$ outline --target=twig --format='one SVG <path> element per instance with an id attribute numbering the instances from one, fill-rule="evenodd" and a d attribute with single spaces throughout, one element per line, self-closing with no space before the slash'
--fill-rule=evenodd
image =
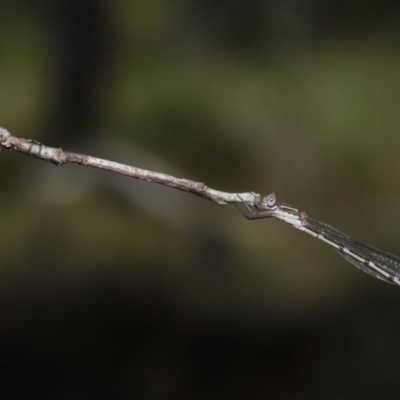
<path id="1" fill-rule="evenodd" d="M 10 134 L 6 129 L 0 127 L 0 145 L 8 150 L 27 154 L 34 157 L 53 163 L 57 166 L 61 166 L 68 163 L 73 163 L 112 171 L 138 179 L 145 180 L 192 193 L 221 205 L 233 203 L 245 203 L 251 206 L 260 201 L 261 197 L 259 194 L 253 192 L 237 193 L 228 193 L 219 191 L 209 188 L 203 183 L 175 177 L 160 173 L 142 169 L 131 166 L 110 161 L 85 155 L 64 151 L 60 148 L 54 148 L 46 146 L 34 140 L 15 137 Z"/>

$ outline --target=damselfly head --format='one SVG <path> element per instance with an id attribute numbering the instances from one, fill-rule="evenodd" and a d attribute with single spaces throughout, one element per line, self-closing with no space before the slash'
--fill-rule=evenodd
<path id="1" fill-rule="evenodd" d="M 263 207 L 268 208 L 274 208 L 274 207 L 276 204 L 276 198 L 275 193 L 272 193 L 262 198 L 260 205 Z"/>

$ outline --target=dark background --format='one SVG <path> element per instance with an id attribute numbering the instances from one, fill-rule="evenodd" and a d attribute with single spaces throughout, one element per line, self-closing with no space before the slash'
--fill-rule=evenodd
<path id="1" fill-rule="evenodd" d="M 219 207 L 196 196 L 106 172 L 74 166 L 59 168 L 21 154 L 0 152 L 0 380 L 4 398 L 27 399 L 378 399 L 394 399 L 400 396 L 400 289 L 379 281 L 357 270 L 325 245 L 275 220 L 246 221 L 233 207 Z M 400 255 L 400 2 L 392 1 L 289 0 L 285 1 L 82 0 L 36 1 L 0 1 L 0 124 L 14 135 L 34 139 L 45 144 L 199 181 L 215 189 L 232 192 L 255 191 L 261 193 L 275 191 L 279 200 L 301 206 L 308 214 L 368 243 Z"/>

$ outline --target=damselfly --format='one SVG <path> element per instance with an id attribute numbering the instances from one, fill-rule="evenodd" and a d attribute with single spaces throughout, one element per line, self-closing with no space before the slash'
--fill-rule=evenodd
<path id="1" fill-rule="evenodd" d="M 363 271 L 377 278 L 389 283 L 400 285 L 400 257 L 396 256 L 355 240 L 334 228 L 326 224 L 313 219 L 307 216 L 307 214 L 296 207 L 286 204 L 277 202 L 274 192 L 258 201 L 251 207 L 244 202 L 245 208 L 243 209 L 236 205 L 236 207 L 247 219 L 256 219 L 274 217 L 281 220 L 297 229 L 302 231 L 316 238 L 321 240 L 331 246 L 343 257 L 348 261 Z"/>

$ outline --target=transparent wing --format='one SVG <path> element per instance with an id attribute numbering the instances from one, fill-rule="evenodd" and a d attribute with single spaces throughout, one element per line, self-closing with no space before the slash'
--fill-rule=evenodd
<path id="1" fill-rule="evenodd" d="M 397 256 L 374 247 L 352 239 L 348 236 L 334 228 L 328 225 L 307 217 L 306 219 L 308 228 L 318 233 L 322 233 L 324 237 L 341 247 L 345 247 L 354 253 L 366 260 L 374 263 L 378 267 L 389 274 L 394 276 L 398 276 L 400 272 L 400 257 Z M 361 270 L 377 278 L 389 283 L 393 283 L 392 281 L 372 268 L 366 263 L 361 262 L 350 255 L 338 249 L 335 249 L 341 256 Z"/>

